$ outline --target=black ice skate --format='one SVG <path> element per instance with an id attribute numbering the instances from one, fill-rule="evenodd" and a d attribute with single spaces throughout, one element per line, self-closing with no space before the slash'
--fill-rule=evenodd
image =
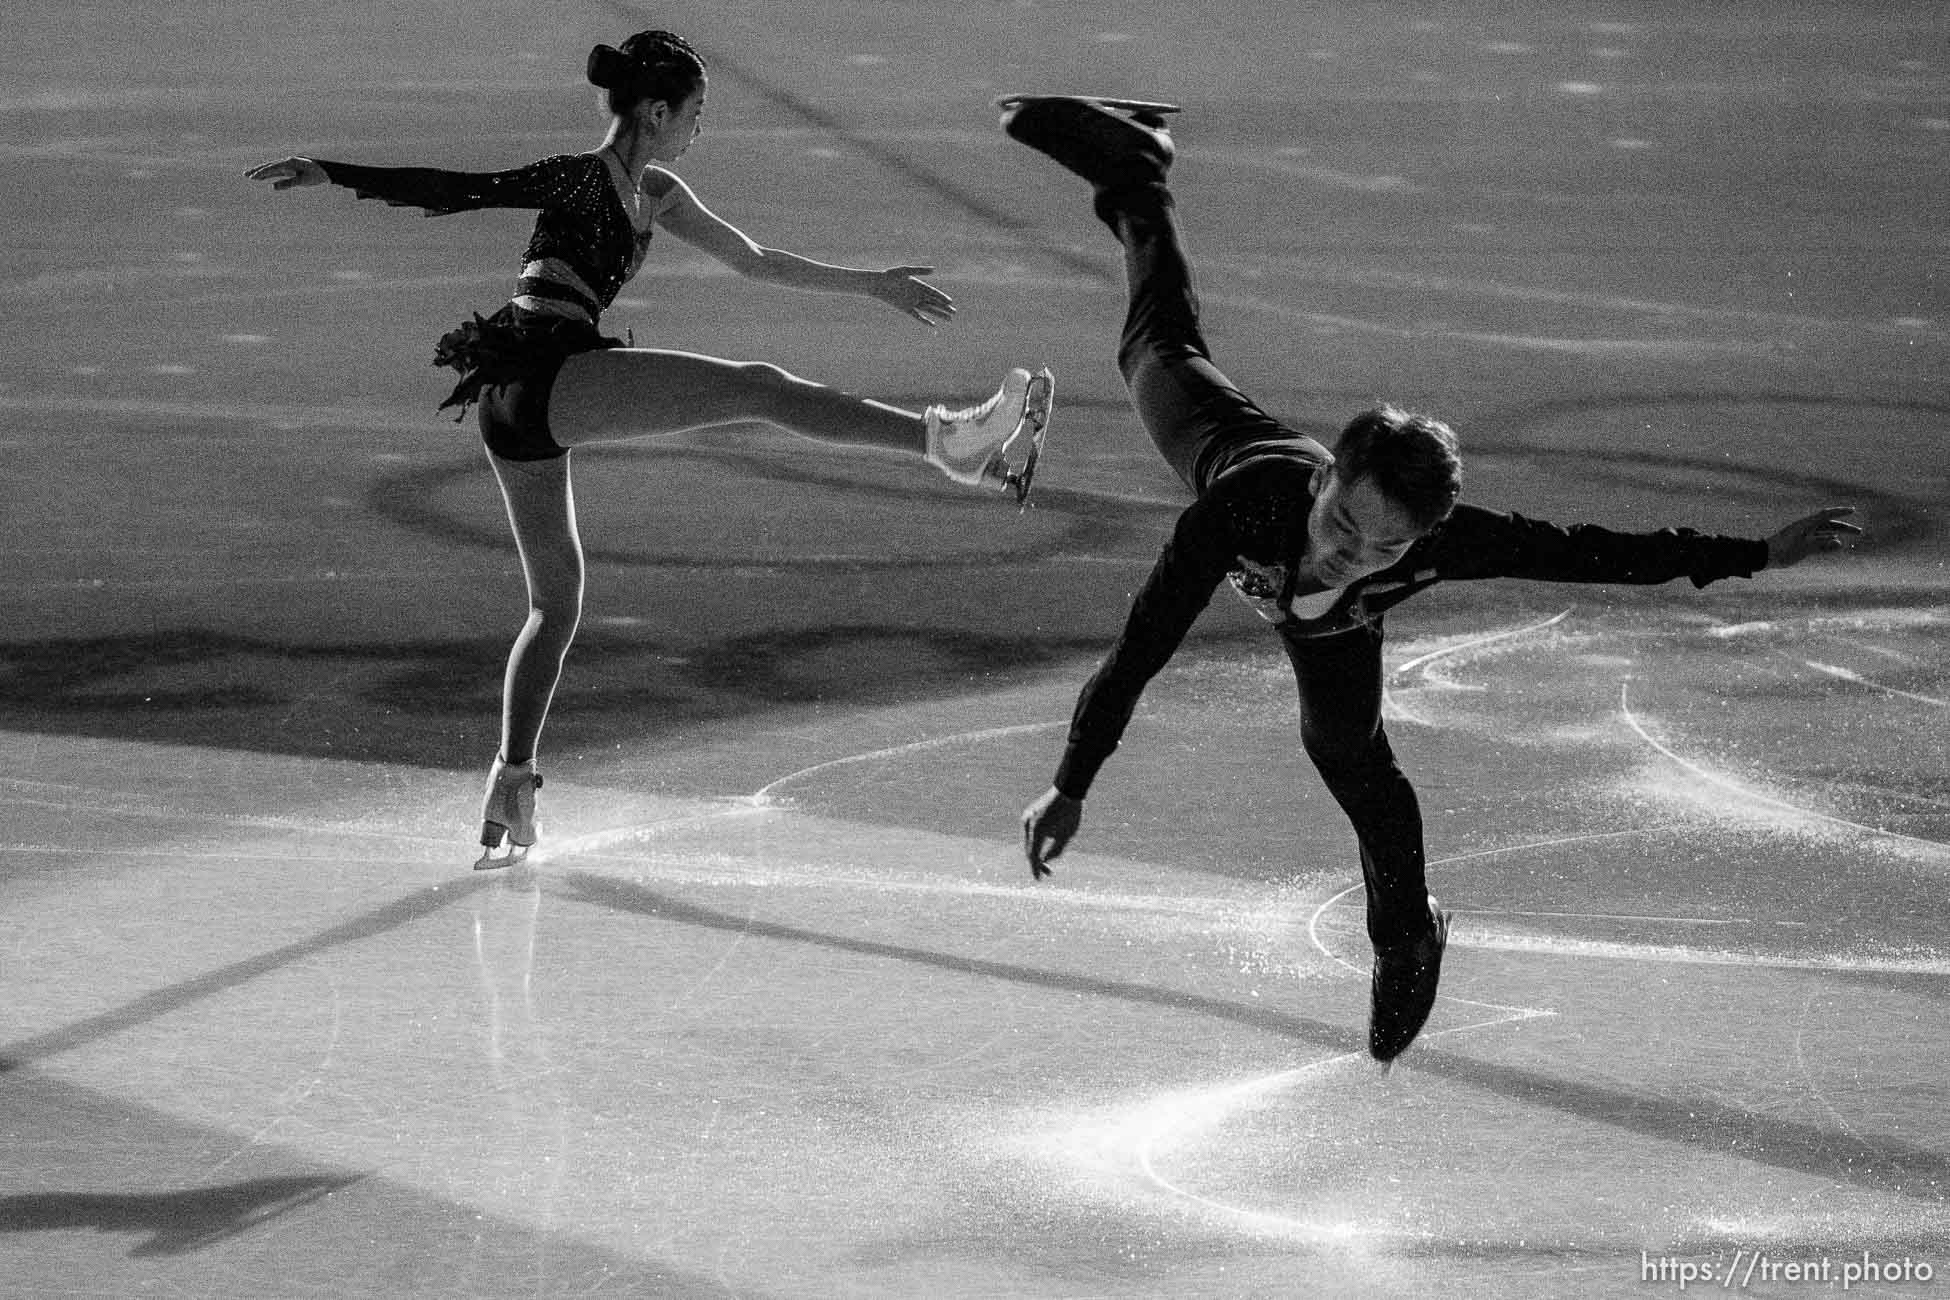
<path id="1" fill-rule="evenodd" d="M 1009 95 L 995 101 L 1003 111 L 1002 124 L 1007 135 L 1045 154 L 1101 191 L 1117 191 L 1164 185 L 1175 151 L 1166 123 L 1166 116 L 1182 110 L 1171 104 L 1101 97 Z"/>
<path id="2" fill-rule="evenodd" d="M 1429 898 L 1429 927 L 1411 939 L 1377 950 L 1372 973 L 1369 1054 L 1387 1066 L 1414 1041 L 1431 1013 L 1438 988 L 1441 963 L 1448 937 L 1450 914 L 1439 909 L 1433 896 Z"/>

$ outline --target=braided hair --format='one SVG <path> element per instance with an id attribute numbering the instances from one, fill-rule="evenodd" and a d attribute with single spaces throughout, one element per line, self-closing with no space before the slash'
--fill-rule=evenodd
<path id="1" fill-rule="evenodd" d="M 619 116 L 628 114 L 638 103 L 647 101 L 679 104 L 696 90 L 705 76 L 705 61 L 686 40 L 667 31 L 649 29 L 629 37 L 619 49 L 601 43 L 593 48 L 587 59 L 587 80 L 607 92 L 608 110 Z"/>

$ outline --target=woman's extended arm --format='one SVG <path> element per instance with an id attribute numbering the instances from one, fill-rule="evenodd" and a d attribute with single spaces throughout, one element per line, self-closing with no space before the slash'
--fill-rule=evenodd
<path id="1" fill-rule="evenodd" d="M 574 198 L 580 188 L 608 186 L 608 173 L 601 163 L 587 155 L 557 155 L 507 171 L 467 172 L 425 167 L 378 167 L 293 156 L 252 168 L 245 173 L 248 179 L 270 181 L 276 190 L 331 183 L 352 189 L 360 199 L 379 199 L 392 206 L 421 208 L 431 217 L 491 207 L 539 209 Z"/>
<path id="2" fill-rule="evenodd" d="M 873 297 L 932 327 L 956 311 L 950 296 L 919 278 L 933 270 L 925 266 L 898 266 L 879 271 L 832 265 L 760 245 L 704 206 L 684 180 L 661 168 L 651 168 L 646 176 L 645 196 L 653 205 L 657 223 L 746 277 L 797 289 Z"/>
<path id="3" fill-rule="evenodd" d="M 293 156 L 254 167 L 245 172 L 246 179 L 270 181 L 276 191 L 298 187 L 325 184 L 328 178 L 323 168 L 310 158 Z"/>

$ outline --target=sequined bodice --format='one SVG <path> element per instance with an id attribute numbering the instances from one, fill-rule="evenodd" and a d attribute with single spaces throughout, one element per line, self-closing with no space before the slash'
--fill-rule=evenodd
<path id="1" fill-rule="evenodd" d="M 485 208 L 539 209 L 523 261 L 554 259 L 566 264 L 598 297 L 597 308 L 606 308 L 640 267 L 652 238 L 652 229 L 637 231 L 604 159 L 591 153 L 550 156 L 512 171 L 473 173 L 426 168 L 384 168 L 316 160 L 333 183 L 353 189 L 359 198 L 375 198 L 396 206 L 420 207 L 433 216 Z"/>

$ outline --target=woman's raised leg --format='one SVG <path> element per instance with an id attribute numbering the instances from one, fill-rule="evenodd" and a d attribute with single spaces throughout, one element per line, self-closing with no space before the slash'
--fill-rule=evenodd
<path id="1" fill-rule="evenodd" d="M 1037 450 L 1050 413 L 1051 385 L 1047 372 L 1014 371 L 990 401 L 954 413 L 936 405 L 920 414 L 807 380 L 769 363 L 731 361 L 694 353 L 657 349 L 608 349 L 577 354 L 564 361 L 549 399 L 548 418 L 553 437 L 563 447 L 663 435 L 757 421 L 829 444 L 885 448 L 922 456 L 954 480 L 969 485 L 1009 483 L 1011 473 L 1002 454 L 1023 430 L 1029 432 Z"/>
<path id="2" fill-rule="evenodd" d="M 919 455 L 926 451 L 925 416 L 802 379 L 770 363 L 731 361 L 687 352 L 657 349 L 607 349 L 576 354 L 564 361 L 549 401 L 549 423 L 557 443 L 566 447 L 605 441 L 658 436 L 744 422 L 764 422 L 824 442 L 895 449 Z"/>

